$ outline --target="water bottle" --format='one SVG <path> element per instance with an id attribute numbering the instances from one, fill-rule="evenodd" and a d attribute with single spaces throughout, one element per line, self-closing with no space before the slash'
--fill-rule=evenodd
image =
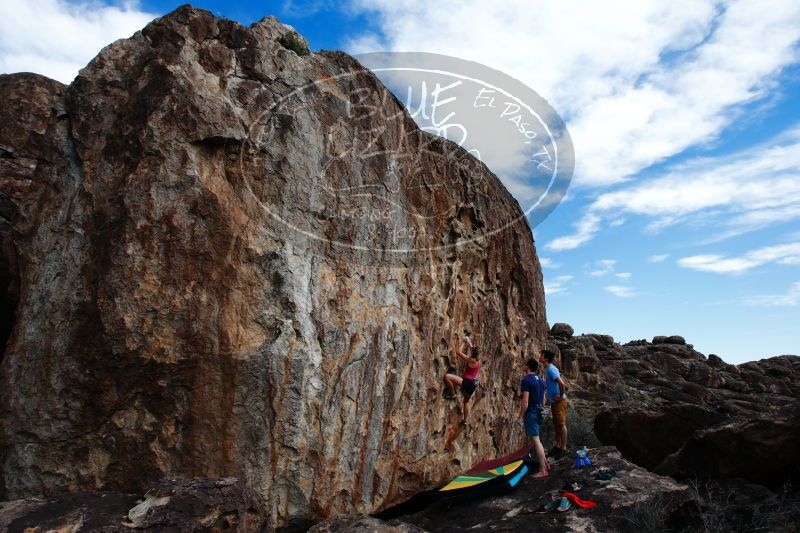
<path id="1" fill-rule="evenodd" d="M 592 464 L 588 456 L 587 450 L 585 446 L 576 451 L 575 467 L 580 468 L 586 467 Z"/>

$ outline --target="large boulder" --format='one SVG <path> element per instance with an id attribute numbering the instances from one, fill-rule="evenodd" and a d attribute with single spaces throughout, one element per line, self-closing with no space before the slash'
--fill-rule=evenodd
<path id="1" fill-rule="evenodd" d="M 655 336 L 652 340 L 652 344 L 656 345 L 659 344 L 676 344 L 681 345 L 686 344 L 684 337 L 677 335 L 672 335 L 670 336 Z"/>
<path id="2" fill-rule="evenodd" d="M 563 323 L 555 323 L 550 330 L 550 335 L 568 337 L 572 337 L 574 333 L 574 329 L 569 324 Z"/>
<path id="3" fill-rule="evenodd" d="M 104 49 L 68 87 L 35 75 L 0 76 L 0 164 L 2 313 L 15 316 L 0 368 L 0 446 L 3 494 L 7 499 L 80 490 L 142 490 L 163 476 L 238 477 L 266 500 L 273 525 L 303 525 L 322 517 L 379 510 L 445 480 L 462 465 L 511 451 L 521 439 L 514 395 L 519 360 L 545 345 L 547 330 L 541 274 L 530 230 L 516 201 L 483 164 L 450 142 L 420 131 L 400 103 L 351 57 L 339 52 L 302 53 L 288 27 L 269 17 L 249 27 L 185 6 Z M 468 430 L 459 428 L 459 406 L 442 397 L 442 374 L 454 361 L 453 348 L 465 329 L 472 330 L 482 354 L 481 384 Z"/>
<path id="4" fill-rule="evenodd" d="M 730 478 L 741 478 L 779 488 L 783 482 L 800 480 L 800 462 L 795 458 L 797 445 L 800 440 L 800 399 L 778 411 L 751 419 L 733 418 L 720 425 L 710 425 L 692 433 L 680 447 L 655 467 L 657 471 L 677 477 Z"/>

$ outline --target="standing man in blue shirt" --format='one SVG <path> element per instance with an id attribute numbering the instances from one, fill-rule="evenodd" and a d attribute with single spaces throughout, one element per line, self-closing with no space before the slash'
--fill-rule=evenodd
<path id="1" fill-rule="evenodd" d="M 539 464 L 539 472 L 532 476 L 535 478 L 544 478 L 549 475 L 548 466 L 543 447 L 539 437 L 541 428 L 543 424 L 543 404 L 545 389 L 545 383 L 536 375 L 539 365 L 535 359 L 530 359 L 526 362 L 525 369 L 526 374 L 521 383 L 522 398 L 520 408 L 520 415 L 523 419 L 525 431 L 528 440 L 528 444 L 534 447 Z"/>
<path id="2" fill-rule="evenodd" d="M 566 453 L 567 445 L 567 402 L 566 398 L 567 386 L 561 377 L 558 368 L 553 364 L 556 354 L 550 350 L 543 350 L 540 361 L 545 365 L 546 373 L 546 382 L 547 400 L 551 406 L 553 421 L 555 432 L 555 447 L 550 451 L 549 456 L 558 458 L 562 456 Z"/>

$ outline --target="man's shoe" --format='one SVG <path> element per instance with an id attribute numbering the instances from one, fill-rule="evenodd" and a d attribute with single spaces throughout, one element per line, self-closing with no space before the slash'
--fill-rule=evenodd
<path id="1" fill-rule="evenodd" d="M 532 478 L 537 479 L 545 478 L 549 476 L 549 473 L 547 472 L 537 472 L 536 474 L 532 475 Z"/>
<path id="2" fill-rule="evenodd" d="M 563 499 L 562 497 L 557 509 L 558 512 L 564 512 L 568 511 L 571 507 L 571 503 L 570 500 L 564 497 Z"/>
<path id="3" fill-rule="evenodd" d="M 560 498 L 553 498 L 544 505 L 543 510 L 545 512 L 555 511 L 557 508 L 560 502 Z"/>

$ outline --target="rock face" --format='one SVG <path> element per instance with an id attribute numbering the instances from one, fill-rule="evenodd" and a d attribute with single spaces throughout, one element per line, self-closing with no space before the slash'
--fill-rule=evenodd
<path id="1" fill-rule="evenodd" d="M 487 168 L 455 145 L 420 131 L 398 101 L 349 56 L 333 51 L 299 55 L 279 43 L 290 29 L 269 17 L 248 28 L 184 6 L 126 39 L 107 46 L 68 87 L 36 75 L 0 75 L 0 244 L 0 312 L 13 317 L 0 370 L 2 496 L 6 499 L 81 490 L 143 490 L 162 476 L 238 477 L 266 500 L 273 525 L 305 524 L 322 517 L 379 510 L 446 479 L 463 465 L 512 450 L 519 442 L 515 395 L 518 361 L 545 343 L 547 332 L 541 274 L 530 231 L 515 200 Z M 441 375 L 455 359 L 451 351 L 464 329 L 472 330 L 482 354 L 481 388 L 475 401 L 471 429 L 459 430 L 459 406 L 443 399 Z"/>
<path id="2" fill-rule="evenodd" d="M 0 125 L 0 345 L 4 348 L 11 333 L 15 311 L 20 295 L 20 258 L 15 241 L 34 231 L 39 218 L 39 211 L 52 210 L 47 193 L 48 179 L 37 172 L 38 162 L 47 159 L 63 166 L 69 160 L 61 160 L 63 154 L 55 147 L 65 143 L 68 133 L 65 127 L 55 127 L 59 115 L 63 114 L 64 86 L 56 81 L 32 74 L 22 74 L 11 76 L 0 76 L 0 92 L 5 98 Z"/>
<path id="3" fill-rule="evenodd" d="M 607 335 L 569 335 L 553 334 L 549 342 L 559 350 L 564 373 L 578 389 L 574 396 L 578 404 L 596 412 L 595 431 L 602 443 L 616 445 L 625 457 L 651 470 L 679 478 L 741 478 L 776 488 L 786 481 L 800 481 L 800 459 L 794 450 L 800 439 L 800 357 L 787 355 L 739 365 L 726 364 L 716 355 L 705 357 L 679 336 L 658 336 L 651 343 L 643 340 L 620 345 Z"/>

